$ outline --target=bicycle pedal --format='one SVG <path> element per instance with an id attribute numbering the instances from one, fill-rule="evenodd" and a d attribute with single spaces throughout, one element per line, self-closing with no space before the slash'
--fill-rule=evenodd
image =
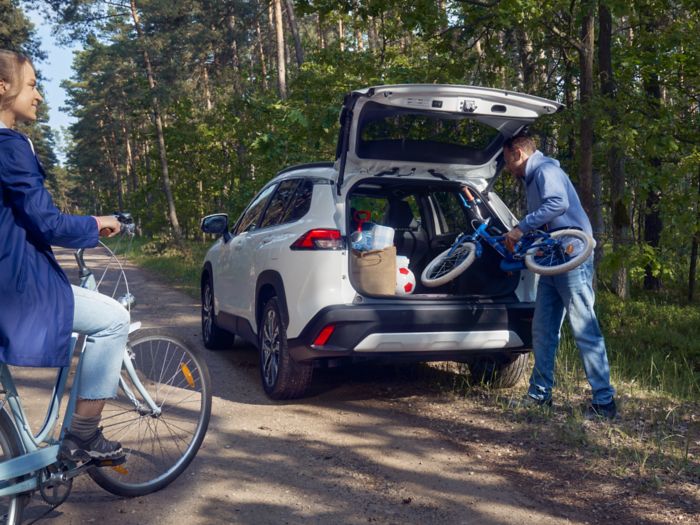
<path id="1" fill-rule="evenodd" d="M 114 459 L 94 459 L 92 465 L 99 468 L 104 467 L 113 467 L 121 465 L 125 463 L 127 459 L 126 456 L 122 456 L 122 457 Z"/>

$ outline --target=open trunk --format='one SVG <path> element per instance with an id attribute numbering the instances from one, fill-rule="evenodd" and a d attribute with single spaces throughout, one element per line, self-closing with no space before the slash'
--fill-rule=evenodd
<path id="1" fill-rule="evenodd" d="M 422 179 L 409 179 L 370 177 L 357 182 L 347 193 L 347 231 L 351 233 L 367 226 L 358 224 L 358 219 L 367 218 L 373 223 L 394 228 L 393 246 L 396 250 L 396 255 L 408 257 L 410 269 L 415 277 L 415 290 L 411 294 L 393 296 L 402 299 L 469 298 L 475 300 L 506 299 L 510 296 L 515 297 L 515 291 L 519 283 L 519 272 L 505 272 L 500 269 L 501 256 L 484 242 L 482 255 L 474 261 L 470 267 L 455 279 L 437 288 L 428 288 L 421 283 L 420 277 L 427 264 L 452 244 L 460 232 L 473 233 L 474 212 L 465 207 L 460 196 L 463 184 L 452 181 Z M 486 198 L 472 187 L 471 191 L 480 202 L 478 211 L 483 219 L 491 218 L 492 233 L 497 230 L 502 233 L 509 229 L 490 207 Z M 366 296 L 387 296 L 362 289 L 358 282 L 351 282 L 358 292 Z M 349 257 L 350 275 L 357 274 L 357 257 Z"/>

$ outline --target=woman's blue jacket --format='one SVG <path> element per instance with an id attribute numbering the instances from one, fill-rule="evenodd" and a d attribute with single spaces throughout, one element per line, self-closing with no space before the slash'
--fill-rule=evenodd
<path id="1" fill-rule="evenodd" d="M 45 173 L 25 136 L 10 129 L 0 127 L 0 361 L 13 365 L 47 367 L 67 366 L 70 361 L 70 338 L 73 324 L 74 302 L 69 280 L 57 262 L 51 249 L 51 245 L 73 248 L 96 246 L 99 232 L 94 217 L 65 215 L 57 209 L 44 186 Z"/>

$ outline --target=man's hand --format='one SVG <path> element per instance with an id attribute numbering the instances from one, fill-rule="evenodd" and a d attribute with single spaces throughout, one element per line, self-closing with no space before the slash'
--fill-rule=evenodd
<path id="1" fill-rule="evenodd" d="M 121 229 L 121 225 L 115 216 L 111 215 L 106 216 L 102 216 L 96 217 L 100 228 L 99 235 L 105 237 L 112 237 L 118 234 Z"/>
<path id="2" fill-rule="evenodd" d="M 504 243 L 507 249 L 513 253 L 515 244 L 523 237 L 523 233 L 517 226 L 508 232 L 504 235 Z"/>

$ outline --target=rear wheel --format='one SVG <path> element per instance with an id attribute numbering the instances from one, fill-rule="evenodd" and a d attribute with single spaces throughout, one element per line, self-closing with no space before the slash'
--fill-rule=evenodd
<path id="1" fill-rule="evenodd" d="M 421 278 L 422 283 L 427 287 L 437 287 L 454 279 L 462 273 L 472 264 L 475 259 L 476 253 L 476 247 L 474 243 L 470 242 L 465 242 L 455 247 L 451 247 L 440 254 L 431 261 L 426 267 L 422 273 Z"/>
<path id="2" fill-rule="evenodd" d="M 122 369 L 120 387 L 116 398 L 107 401 L 102 417 L 103 433 L 107 439 L 120 441 L 127 454 L 126 464 L 90 469 L 89 474 L 102 488 L 117 495 L 128 497 L 140 496 L 162 489 L 177 478 L 186 468 L 195 456 L 205 436 L 211 413 L 211 389 L 208 369 L 202 357 L 178 339 L 162 331 L 143 329 L 129 335 L 128 349 L 136 376 L 156 405 L 156 411 L 149 407 L 126 369 Z"/>
<path id="3" fill-rule="evenodd" d="M 295 362 L 289 354 L 286 331 L 277 297 L 273 297 L 265 304 L 259 326 L 258 336 L 259 340 L 260 368 L 262 382 L 264 390 L 269 397 L 276 400 L 297 398 L 301 397 L 311 382 L 313 369 L 310 364 Z"/>
<path id="4" fill-rule="evenodd" d="M 534 243 L 542 246 L 529 248 L 524 260 L 527 268 L 536 273 L 543 275 L 556 275 L 572 270 L 581 264 L 589 257 L 595 246 L 595 240 L 584 231 L 574 229 L 554 230 L 548 237 L 556 241 L 548 245 L 546 239 L 539 239 Z M 577 255 L 570 255 L 576 251 Z"/>
<path id="5" fill-rule="evenodd" d="M 216 316 L 214 306 L 214 292 L 212 283 L 210 277 L 206 277 L 202 288 L 201 301 L 201 325 L 203 342 L 205 347 L 212 350 L 224 349 L 228 349 L 234 346 L 235 338 L 234 334 L 223 329 L 217 325 Z"/>
<path id="6" fill-rule="evenodd" d="M 19 437 L 9 416 L 5 411 L 0 410 L 0 463 L 21 455 L 22 448 L 21 447 Z M 20 524 L 22 520 L 23 509 L 29 498 L 27 495 L 13 495 L 0 498 L 0 524 L 5 525 L 13 525 Z M 11 482 L 1 481 L 0 488 L 3 488 L 12 484 Z"/>
<path id="7" fill-rule="evenodd" d="M 473 382 L 487 384 L 495 388 L 509 388 L 515 386 L 526 371 L 529 359 L 529 353 L 524 353 L 516 356 L 510 360 L 504 362 L 491 358 L 486 357 L 473 361 L 468 365 Z"/>

